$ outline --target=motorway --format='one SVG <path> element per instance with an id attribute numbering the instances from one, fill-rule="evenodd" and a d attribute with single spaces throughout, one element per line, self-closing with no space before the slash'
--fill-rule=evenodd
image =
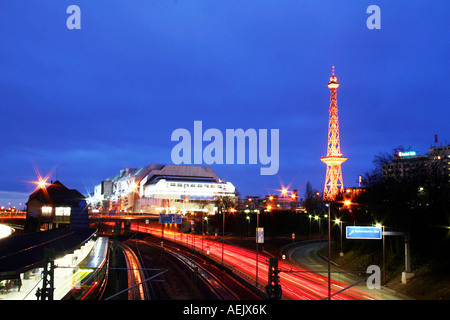
<path id="1" fill-rule="evenodd" d="M 318 300 L 325 299 L 328 295 L 328 278 L 327 273 L 310 271 L 323 271 L 324 262 L 319 260 L 316 256 L 317 243 L 306 246 L 293 248 L 288 252 L 289 259 L 285 261 L 279 260 L 279 269 L 283 271 L 279 275 L 283 292 L 282 299 L 291 300 Z M 222 263 L 222 254 L 224 265 L 230 269 L 236 274 L 251 283 L 256 283 L 256 252 L 251 250 L 241 248 L 222 241 L 217 237 L 195 235 L 177 232 L 171 229 L 165 229 L 163 234 L 161 228 L 153 226 L 133 225 L 132 230 L 146 232 L 165 239 L 182 244 L 196 252 L 205 254 L 218 263 Z M 362 283 L 333 296 L 333 300 L 394 300 L 406 298 L 384 289 L 380 290 L 370 290 Z M 268 266 L 267 262 L 269 257 L 266 253 L 260 252 L 258 256 L 258 280 L 257 287 L 262 291 L 267 283 Z M 355 276 L 332 273 L 331 290 L 332 294 L 345 288 L 355 282 Z"/>
<path id="2" fill-rule="evenodd" d="M 318 252 L 321 247 L 325 246 L 325 243 L 311 242 L 309 243 L 298 243 L 294 246 L 288 246 L 285 251 L 287 260 L 294 265 L 319 273 L 324 276 L 328 277 L 328 266 L 326 258 L 320 256 Z M 409 300 L 410 298 L 405 296 L 386 287 L 383 286 L 379 289 L 368 289 L 365 281 L 355 285 L 354 288 L 358 290 L 362 296 L 368 299 L 385 300 Z M 358 282 L 362 277 L 366 277 L 365 270 L 359 270 L 360 272 L 347 272 L 341 269 L 336 265 L 332 263 L 331 266 L 331 278 L 340 284 L 335 285 L 336 288 L 343 288 L 349 286 Z"/>

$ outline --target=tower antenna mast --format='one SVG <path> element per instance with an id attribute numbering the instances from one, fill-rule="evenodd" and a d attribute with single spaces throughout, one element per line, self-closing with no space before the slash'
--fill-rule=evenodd
<path id="1" fill-rule="evenodd" d="M 340 148 L 339 120 L 338 118 L 337 89 L 340 85 L 335 74 L 335 69 L 333 65 L 332 70 L 332 75 L 328 84 L 330 91 L 329 119 L 328 130 L 328 136 L 327 153 L 326 157 L 322 157 L 321 159 L 327 166 L 325 183 L 323 196 L 323 200 L 328 201 L 334 201 L 339 193 L 344 191 L 344 187 L 342 173 L 341 164 L 347 160 L 348 158 L 342 156 Z"/>

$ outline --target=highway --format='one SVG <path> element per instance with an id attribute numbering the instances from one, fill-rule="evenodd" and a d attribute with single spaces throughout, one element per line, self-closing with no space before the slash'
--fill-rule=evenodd
<path id="1" fill-rule="evenodd" d="M 327 245 L 323 243 L 312 242 L 310 243 L 298 243 L 294 246 L 290 246 L 286 248 L 286 259 L 292 264 L 312 271 L 316 271 L 322 275 L 328 277 L 328 265 L 326 259 L 318 254 L 319 248 Z M 379 290 L 367 288 L 366 281 L 354 285 L 354 290 L 356 290 L 364 297 L 371 300 L 406 300 L 410 298 L 396 292 L 383 286 Z M 346 287 L 356 283 L 368 274 L 362 273 L 366 270 L 355 270 L 355 272 L 347 272 L 332 263 L 331 266 L 331 278 L 336 281 L 335 288 L 337 289 Z"/>
<path id="2" fill-rule="evenodd" d="M 314 258 L 318 243 L 301 248 L 293 248 L 289 253 L 290 260 L 279 260 L 279 269 L 283 271 L 279 275 L 283 292 L 282 299 L 293 300 L 318 300 L 325 299 L 328 295 L 328 275 L 324 272 L 311 272 L 315 271 L 323 271 L 324 262 Z M 196 252 L 205 254 L 218 263 L 222 263 L 222 241 L 216 237 L 195 235 L 176 232 L 171 229 L 165 229 L 163 235 L 160 227 L 137 225 L 133 225 L 132 230 L 150 233 L 159 237 L 182 244 Z M 225 242 L 223 248 L 223 263 L 236 274 L 252 283 L 256 283 L 256 251 L 240 248 Z M 383 300 L 402 299 L 403 297 L 393 294 L 386 289 L 382 290 L 368 290 L 364 282 L 359 285 L 353 287 L 333 296 L 332 300 Z M 265 253 L 259 251 L 258 260 L 258 288 L 263 291 L 267 283 L 268 263 L 269 256 Z M 356 281 L 354 276 L 332 273 L 331 288 L 332 294 L 345 288 Z"/>

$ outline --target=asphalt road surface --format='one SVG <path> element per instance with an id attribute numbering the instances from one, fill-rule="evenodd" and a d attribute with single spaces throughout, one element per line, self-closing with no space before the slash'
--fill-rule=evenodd
<path id="1" fill-rule="evenodd" d="M 286 248 L 286 260 L 294 264 L 318 273 L 328 278 L 328 263 L 325 257 L 321 257 L 318 252 L 321 247 L 326 246 L 326 243 L 313 242 L 308 243 L 297 243 Z M 332 263 L 330 267 L 332 280 L 340 283 L 342 288 L 343 289 L 353 284 L 370 275 L 371 274 L 364 273 L 367 270 L 354 270 L 357 271 L 362 271 L 363 273 L 347 272 Z M 379 299 L 388 300 L 411 300 L 411 298 L 383 286 L 379 289 L 369 289 L 365 280 L 352 287 L 368 294 L 367 299 L 371 296 L 375 296 Z M 331 293 L 335 292 L 333 289 Z"/>

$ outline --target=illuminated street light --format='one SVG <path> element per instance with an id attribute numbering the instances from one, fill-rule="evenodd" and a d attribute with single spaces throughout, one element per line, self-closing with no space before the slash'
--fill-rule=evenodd
<path id="1" fill-rule="evenodd" d="M 343 222 L 338 218 L 336 218 L 334 222 L 340 226 L 340 251 L 341 263 L 341 267 L 343 264 L 342 260 L 343 258 L 343 251 L 342 234 L 342 224 Z"/>
<path id="2" fill-rule="evenodd" d="M 47 188 L 45 187 L 48 185 L 50 184 L 48 183 L 44 180 L 39 180 L 37 183 L 38 187 L 41 189 Z"/>

